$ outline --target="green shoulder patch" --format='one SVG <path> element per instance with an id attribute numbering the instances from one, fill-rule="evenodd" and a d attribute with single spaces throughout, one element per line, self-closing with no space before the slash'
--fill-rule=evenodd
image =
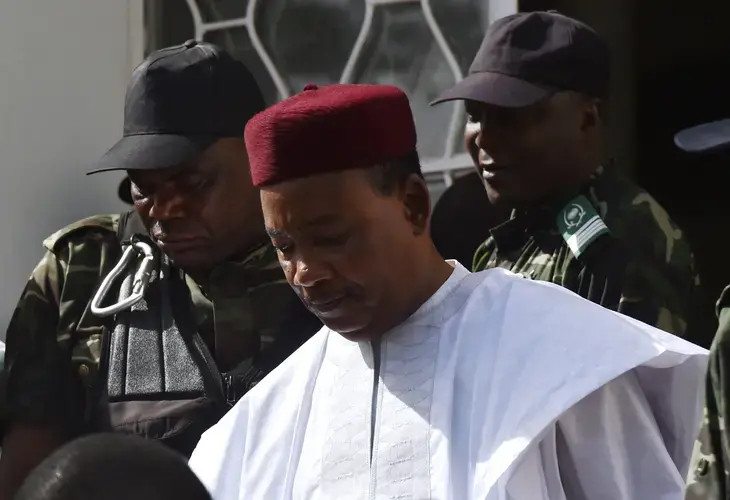
<path id="1" fill-rule="evenodd" d="M 556 223 L 559 231 L 573 254 L 578 257 L 585 251 L 588 246 L 600 236 L 609 233 L 609 229 L 601 218 L 596 210 L 590 202 L 585 196 L 581 195 L 573 199 L 565 205 L 556 217 Z"/>
<path id="2" fill-rule="evenodd" d="M 55 232 L 43 241 L 43 246 L 49 251 L 54 252 L 58 250 L 59 246 L 65 242 L 69 237 L 78 235 L 85 232 L 117 233 L 119 218 L 119 214 L 107 214 L 105 215 L 97 215 L 77 221 Z"/>

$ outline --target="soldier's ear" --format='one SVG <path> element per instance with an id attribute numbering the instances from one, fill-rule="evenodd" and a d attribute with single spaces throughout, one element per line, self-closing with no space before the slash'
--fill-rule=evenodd
<path id="1" fill-rule="evenodd" d="M 404 211 L 404 215 L 411 225 L 415 235 L 421 235 L 428 229 L 431 212 L 431 205 L 428 187 L 423 177 L 412 173 L 405 181 L 401 189 L 401 197 L 403 201 Z"/>
<path id="2" fill-rule="evenodd" d="M 130 205 L 134 205 L 131 193 L 131 181 L 129 177 L 125 176 L 118 187 L 118 196 L 121 201 Z"/>
<path id="3" fill-rule="evenodd" d="M 603 108 L 601 100 L 592 98 L 584 99 L 581 108 L 581 129 L 584 131 L 592 130 L 601 125 L 602 121 Z"/>

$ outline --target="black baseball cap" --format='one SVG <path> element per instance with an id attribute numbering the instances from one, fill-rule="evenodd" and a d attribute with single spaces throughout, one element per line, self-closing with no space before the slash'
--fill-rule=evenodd
<path id="1" fill-rule="evenodd" d="M 498 19 L 488 28 L 481 46 L 465 78 L 440 96 L 433 104 L 455 100 L 471 100 L 506 107 L 524 107 L 537 102 L 556 92 L 570 90 L 603 99 L 607 98 L 610 76 L 610 57 L 608 48 L 602 39 L 593 29 L 581 22 L 553 11 L 520 13 Z"/>
<path id="2" fill-rule="evenodd" d="M 246 66 L 222 49 L 212 44 L 190 40 L 181 45 L 162 49 L 152 53 L 135 70 L 126 92 L 125 103 L 123 138 L 107 152 L 89 174 L 104 171 L 166 168 L 178 165 L 198 155 L 222 137 L 243 137 L 246 124 L 251 117 L 265 108 L 263 96 L 253 76 Z"/>
<path id="3" fill-rule="evenodd" d="M 674 138 L 675 144 L 681 149 L 687 152 L 694 153 L 711 153 L 726 150 L 730 150 L 730 119 L 724 119 L 691 127 L 683 130 L 677 133 Z"/>

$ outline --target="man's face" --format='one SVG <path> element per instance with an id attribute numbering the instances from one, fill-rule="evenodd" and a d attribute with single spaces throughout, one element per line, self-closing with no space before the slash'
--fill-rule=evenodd
<path id="1" fill-rule="evenodd" d="M 483 169 L 479 164 L 485 164 L 492 161 L 480 150 L 477 141 L 481 128 L 479 122 L 472 121 L 472 116 L 470 115 L 464 129 L 464 138 L 467 151 L 473 162 L 473 164 L 482 180 L 483 180 Z"/>
<path id="2" fill-rule="evenodd" d="M 482 175 L 491 203 L 514 207 L 539 203 L 572 183 L 577 175 L 576 167 L 585 151 L 590 129 L 596 122 L 596 116 L 590 116 L 596 110 L 593 104 L 571 93 L 558 93 L 545 100 L 524 108 L 506 108 L 467 100 L 466 106 L 469 119 L 465 137 L 469 151 Z"/>
<path id="3" fill-rule="evenodd" d="M 243 139 L 222 139 L 207 150 L 197 159 L 187 164 L 165 169 L 132 171 L 128 172 L 132 185 L 131 189 L 133 202 L 150 234 L 164 252 L 179 266 L 187 270 L 198 269 L 205 270 L 247 249 L 253 242 L 253 235 L 263 234 L 258 196 L 251 183 L 247 156 Z"/>
<path id="4" fill-rule="evenodd" d="M 261 198 L 266 228 L 278 253 L 280 262 L 289 282 L 306 306 L 330 328 L 353 340 L 366 339 L 393 322 L 403 312 L 409 292 L 408 276 L 412 265 L 412 251 L 417 238 L 427 238 L 428 210 L 428 192 L 424 182 L 415 176 L 390 196 L 375 191 L 366 170 L 352 170 L 292 181 L 261 190 Z"/>

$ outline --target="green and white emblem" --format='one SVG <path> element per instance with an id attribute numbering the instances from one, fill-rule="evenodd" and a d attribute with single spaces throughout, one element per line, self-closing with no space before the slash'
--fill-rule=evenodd
<path id="1" fill-rule="evenodd" d="M 595 209 L 585 196 L 581 195 L 571 200 L 558 214 L 556 218 L 556 222 L 559 230 L 563 238 L 574 255 L 578 257 L 584 252 L 587 247 L 601 235 L 609 233 L 609 230 Z"/>

